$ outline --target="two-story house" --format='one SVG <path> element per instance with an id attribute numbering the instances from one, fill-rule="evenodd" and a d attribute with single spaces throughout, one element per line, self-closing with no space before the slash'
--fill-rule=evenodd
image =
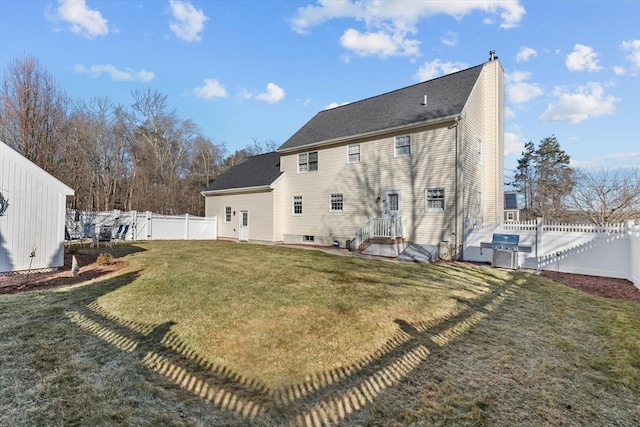
<path id="1" fill-rule="evenodd" d="M 502 221 L 504 208 L 503 177 L 504 130 L 503 68 L 492 50 L 488 63 L 318 113 L 274 152 L 249 158 L 216 179 L 202 193 L 206 198 L 206 216 L 219 216 L 219 238 L 322 245 L 353 243 L 352 239 L 370 236 L 402 237 L 404 242 L 412 242 L 434 252 L 444 240 L 456 251 L 461 247 L 464 220 Z"/>

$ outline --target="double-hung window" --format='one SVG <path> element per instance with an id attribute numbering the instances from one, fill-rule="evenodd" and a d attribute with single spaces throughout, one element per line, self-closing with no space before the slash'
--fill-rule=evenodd
<path id="1" fill-rule="evenodd" d="M 360 161 L 360 144 L 350 144 L 352 145 L 348 145 L 348 162 L 349 164 L 354 163 L 359 163 Z"/>
<path id="2" fill-rule="evenodd" d="M 411 155 L 411 140 L 410 135 L 406 135 L 400 136 L 395 137 L 395 149 L 394 153 L 395 157 L 407 157 Z"/>
<path id="3" fill-rule="evenodd" d="M 302 215 L 302 196 L 293 196 L 293 215 Z"/>
<path id="4" fill-rule="evenodd" d="M 343 196 L 342 192 L 337 194 L 331 194 L 330 199 L 330 212 L 342 212 L 343 210 Z"/>
<path id="5" fill-rule="evenodd" d="M 426 197 L 426 205 L 425 207 L 427 211 L 444 211 L 445 207 L 445 192 L 444 188 L 430 188 L 426 190 L 425 199 Z"/>
<path id="6" fill-rule="evenodd" d="M 318 170 L 318 154 L 317 150 L 312 152 L 298 154 L 298 172 L 301 173 L 309 172 Z"/>
<path id="7" fill-rule="evenodd" d="M 231 208 L 230 206 L 226 206 L 225 209 L 225 221 L 226 223 L 230 223 L 231 221 L 231 215 L 232 213 Z"/>

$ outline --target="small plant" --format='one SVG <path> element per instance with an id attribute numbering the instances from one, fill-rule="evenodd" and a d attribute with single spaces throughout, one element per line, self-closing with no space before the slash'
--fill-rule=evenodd
<path id="1" fill-rule="evenodd" d="M 96 262 L 97 264 L 102 266 L 106 265 L 110 265 L 113 261 L 113 255 L 109 253 L 102 253 L 97 257 Z"/>

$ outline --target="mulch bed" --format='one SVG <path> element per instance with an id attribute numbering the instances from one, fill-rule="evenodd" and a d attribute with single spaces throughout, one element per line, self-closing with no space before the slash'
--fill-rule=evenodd
<path id="1" fill-rule="evenodd" d="M 543 271 L 542 276 L 576 289 L 595 295 L 610 298 L 621 299 L 640 303 L 640 290 L 634 286 L 632 282 L 624 279 L 608 278 L 584 275 L 547 271 Z"/>
<path id="2" fill-rule="evenodd" d="M 41 272 L 25 273 L 6 275 L 0 275 L 0 294 L 12 294 L 27 291 L 50 289 L 81 283 L 120 270 L 128 265 L 127 261 L 120 259 L 115 259 L 107 265 L 99 265 L 96 261 L 98 254 L 88 254 L 79 253 L 69 254 L 65 253 L 64 260 L 64 266 L 52 272 Z M 71 270 L 72 260 L 73 255 L 75 256 L 80 268 L 78 277 L 73 277 Z"/>

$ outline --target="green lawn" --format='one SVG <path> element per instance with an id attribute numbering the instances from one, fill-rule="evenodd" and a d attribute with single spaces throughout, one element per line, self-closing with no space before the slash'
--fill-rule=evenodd
<path id="1" fill-rule="evenodd" d="M 116 256 L 125 255 L 131 265 L 113 277 L 62 290 L 0 296 L 0 425 L 283 425 L 369 424 L 374 425 L 632 425 L 640 423 L 640 305 L 591 296 L 531 274 L 458 264 L 413 264 L 330 255 L 319 251 L 223 242 L 148 242 L 113 249 Z"/>

